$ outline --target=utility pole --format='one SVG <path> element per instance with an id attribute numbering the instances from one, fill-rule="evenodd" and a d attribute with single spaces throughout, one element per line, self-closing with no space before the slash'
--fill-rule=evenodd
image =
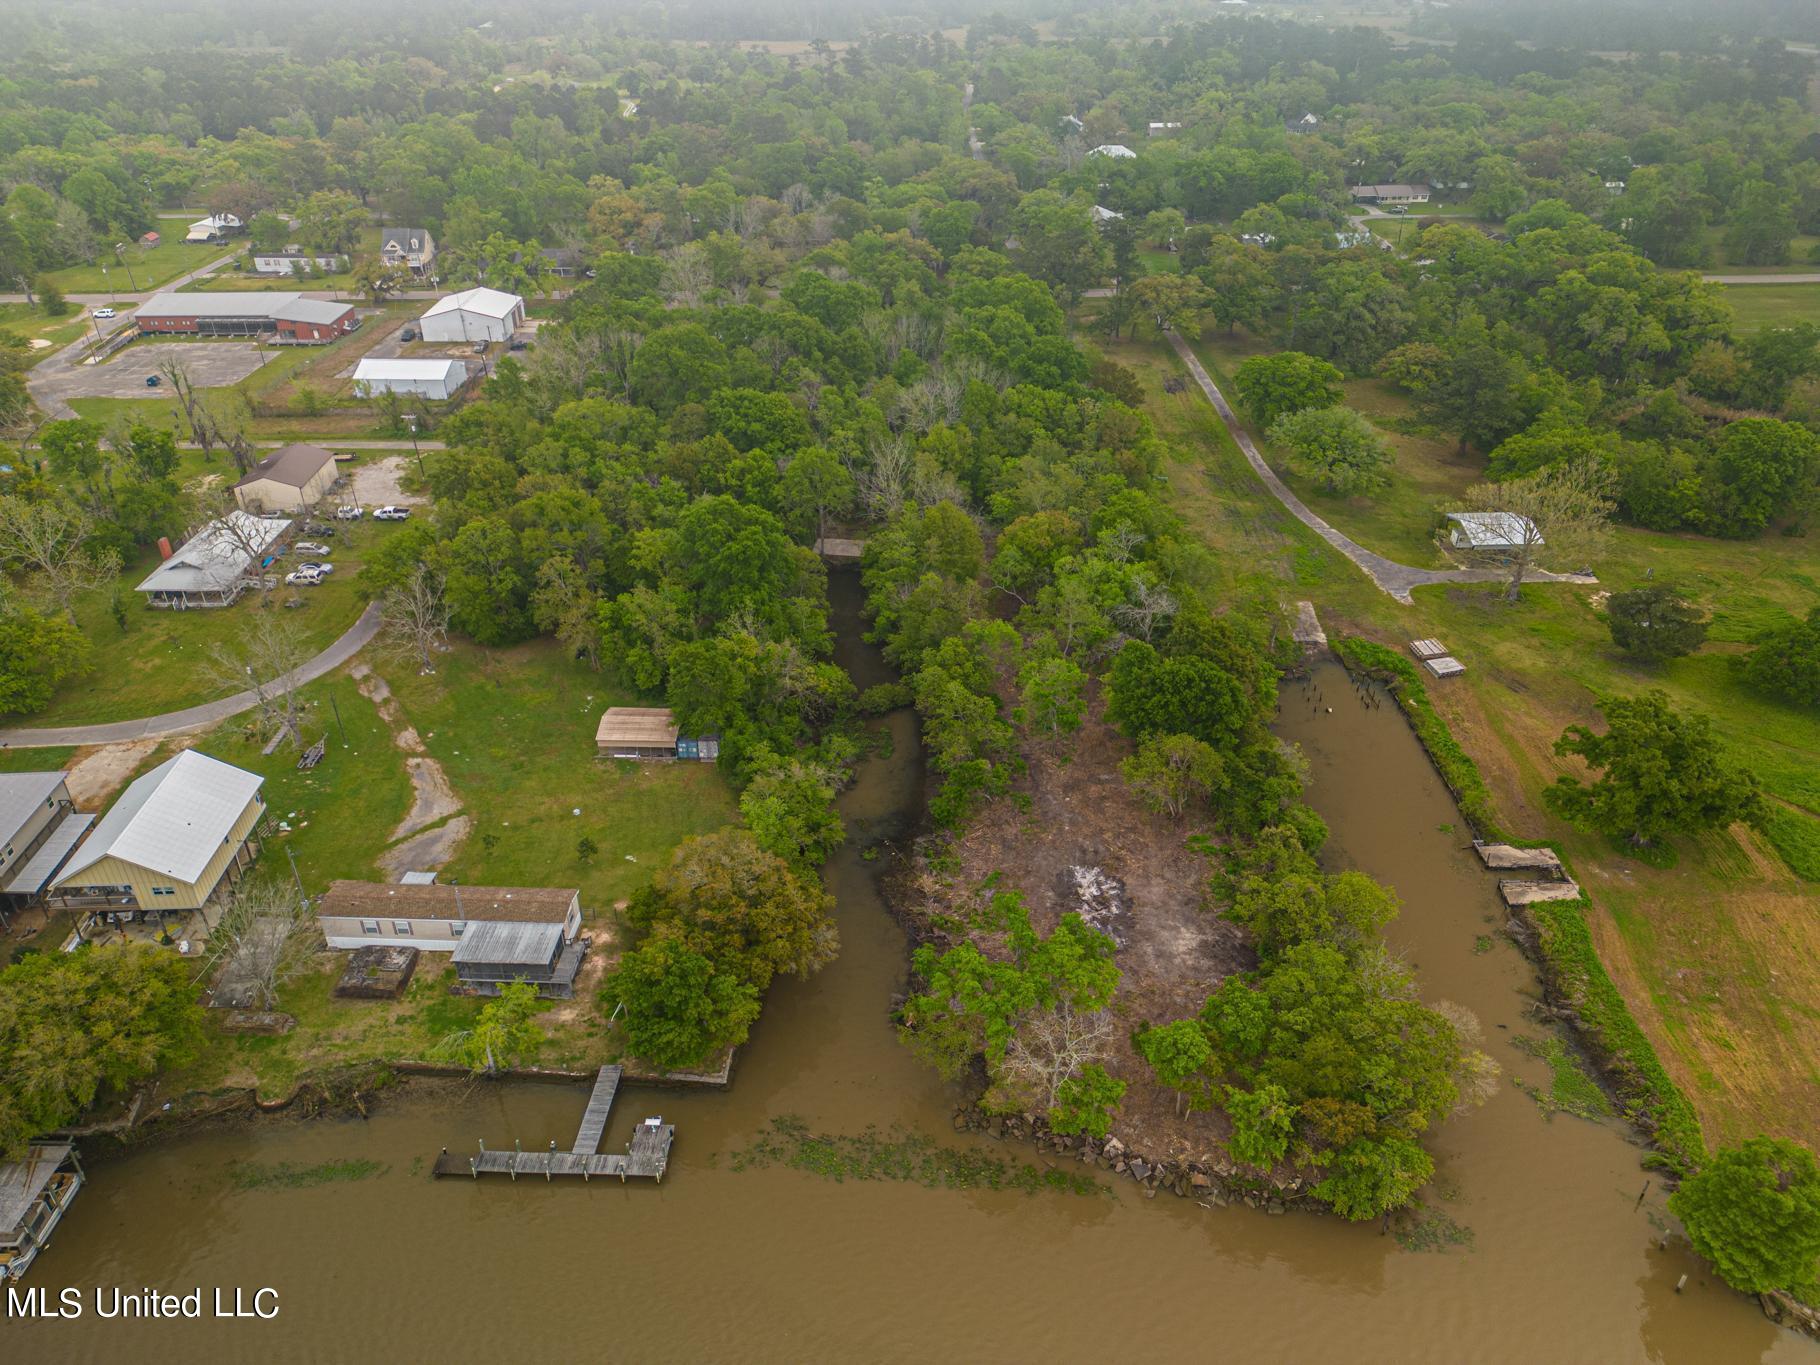
<path id="1" fill-rule="evenodd" d="M 137 292 L 137 284 L 125 255 L 126 243 L 117 243 L 115 249 L 116 258 L 127 272 L 129 277 L 129 284 L 134 292 Z"/>
<path id="2" fill-rule="evenodd" d="M 287 844 L 284 849 L 299 893 L 301 903 L 307 904 L 308 898 L 303 887 L 292 847 Z"/>
<path id="3" fill-rule="evenodd" d="M 405 418 L 408 425 L 413 445 L 414 455 L 420 477 L 427 483 L 427 479 L 421 459 L 421 453 L 418 442 L 417 430 L 418 414 L 407 414 Z"/>

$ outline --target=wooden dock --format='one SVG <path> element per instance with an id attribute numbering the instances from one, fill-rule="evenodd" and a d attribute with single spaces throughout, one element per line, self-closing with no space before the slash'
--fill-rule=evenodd
<path id="1" fill-rule="evenodd" d="M 595 1177 L 648 1178 L 661 1182 L 674 1140 L 674 1126 L 664 1123 L 660 1116 L 639 1123 L 625 1153 L 600 1154 L 598 1150 L 623 1073 L 618 1065 L 601 1066 L 571 1151 L 559 1152 L 553 1139 L 547 1150 L 523 1151 L 516 1143 L 511 1151 L 489 1150 L 482 1141 L 474 1156 L 453 1155 L 445 1148 L 436 1159 L 432 1170 L 435 1177 L 464 1176 L 477 1179 L 481 1174 L 505 1174 L 512 1178 L 541 1176 L 547 1181 L 559 1177 L 580 1177 L 584 1183 Z"/>

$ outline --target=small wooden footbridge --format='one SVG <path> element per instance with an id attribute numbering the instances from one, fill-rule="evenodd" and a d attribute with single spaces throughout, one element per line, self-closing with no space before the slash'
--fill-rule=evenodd
<path id="1" fill-rule="evenodd" d="M 553 1139 L 547 1150 L 526 1151 L 515 1141 L 512 1151 L 488 1149 L 483 1140 L 474 1156 L 452 1155 L 445 1147 L 434 1162 L 435 1177 L 462 1176 L 478 1179 L 482 1174 L 504 1174 L 515 1180 L 521 1177 L 580 1177 L 584 1183 L 595 1177 L 646 1178 L 661 1182 L 674 1138 L 674 1125 L 664 1123 L 661 1117 L 648 1118 L 639 1123 L 625 1152 L 601 1154 L 599 1148 L 623 1074 L 620 1065 L 601 1066 L 571 1150 L 559 1152 Z"/>

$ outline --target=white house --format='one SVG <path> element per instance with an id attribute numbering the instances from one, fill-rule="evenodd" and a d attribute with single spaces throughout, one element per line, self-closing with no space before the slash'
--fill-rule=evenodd
<path id="1" fill-rule="evenodd" d="M 1456 549 L 1493 552 L 1529 548 L 1544 543 L 1542 535 L 1532 520 L 1519 514 L 1507 512 L 1465 512 L 1447 514 L 1447 520 L 1456 523 L 1451 533 L 1451 543 Z"/>
<path id="2" fill-rule="evenodd" d="M 1432 192 L 1429 184 L 1378 184 L 1353 186 L 1350 193 L 1355 202 L 1369 204 L 1408 204 L 1429 202 Z"/>
<path id="3" fill-rule="evenodd" d="M 319 902 L 318 920 L 329 948 L 354 949 L 375 944 L 453 953 L 469 928 L 489 923 L 545 924 L 559 927 L 563 942 L 574 940 L 581 928 L 578 888 L 534 888 L 424 883 L 390 884 L 335 880 Z"/>
<path id="4" fill-rule="evenodd" d="M 1177 121 L 1150 121 L 1147 126 L 1147 136 L 1154 137 L 1181 129 L 1184 125 Z"/>
<path id="5" fill-rule="evenodd" d="M 382 262 L 388 266 L 408 268 L 413 274 L 420 275 L 427 273 L 434 260 L 436 248 L 428 229 L 404 227 L 387 229 L 382 232 L 380 253 Z"/>
<path id="6" fill-rule="evenodd" d="M 337 253 L 311 253 L 294 246 L 287 246 L 283 252 L 265 253 L 255 252 L 252 257 L 254 273 L 276 275 L 306 275 L 313 269 L 323 273 L 336 273 L 347 268 L 347 256 Z"/>
<path id="7" fill-rule="evenodd" d="M 1102 227 L 1111 222 L 1123 220 L 1124 214 L 1096 204 L 1092 208 L 1090 212 L 1095 225 Z"/>
<path id="8" fill-rule="evenodd" d="M 1087 156 L 1101 156 L 1116 159 L 1135 159 L 1137 155 L 1133 150 L 1122 144 L 1103 144 L 1092 149 Z"/>
<path id="9" fill-rule="evenodd" d="M 287 518 L 255 516 L 244 510 L 235 510 L 206 526 L 165 559 L 135 590 L 146 594 L 149 606 L 173 609 L 226 606 L 234 602 L 268 560 L 268 551 L 293 525 Z"/>
<path id="10" fill-rule="evenodd" d="M 356 392 L 366 398 L 385 392 L 408 394 L 434 399 L 446 399 L 458 391 L 468 379 L 468 367 L 463 361 L 439 357 L 416 359 L 379 359 L 368 357 L 359 361 L 354 374 Z"/>
<path id="11" fill-rule="evenodd" d="M 1084 130 L 1084 121 L 1072 114 L 1065 114 L 1058 120 L 1058 124 L 1068 133 L 1077 134 Z"/>
<path id="12" fill-rule="evenodd" d="M 216 242 L 242 230 L 244 226 L 241 219 L 229 212 L 209 216 L 190 224 L 186 236 L 186 242 Z"/>
<path id="13" fill-rule="evenodd" d="M 523 297 L 483 287 L 449 295 L 437 301 L 423 316 L 420 330 L 425 341 L 446 342 L 507 341 L 526 319 Z"/>

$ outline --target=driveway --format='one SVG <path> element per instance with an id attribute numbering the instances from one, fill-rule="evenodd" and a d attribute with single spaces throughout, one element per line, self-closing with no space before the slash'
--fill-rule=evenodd
<path id="1" fill-rule="evenodd" d="M 410 471 L 411 454 L 402 454 L 356 465 L 351 475 L 352 499 L 361 506 L 370 507 L 386 505 L 423 505 L 428 501 L 423 495 L 404 492 L 399 480 Z"/>

